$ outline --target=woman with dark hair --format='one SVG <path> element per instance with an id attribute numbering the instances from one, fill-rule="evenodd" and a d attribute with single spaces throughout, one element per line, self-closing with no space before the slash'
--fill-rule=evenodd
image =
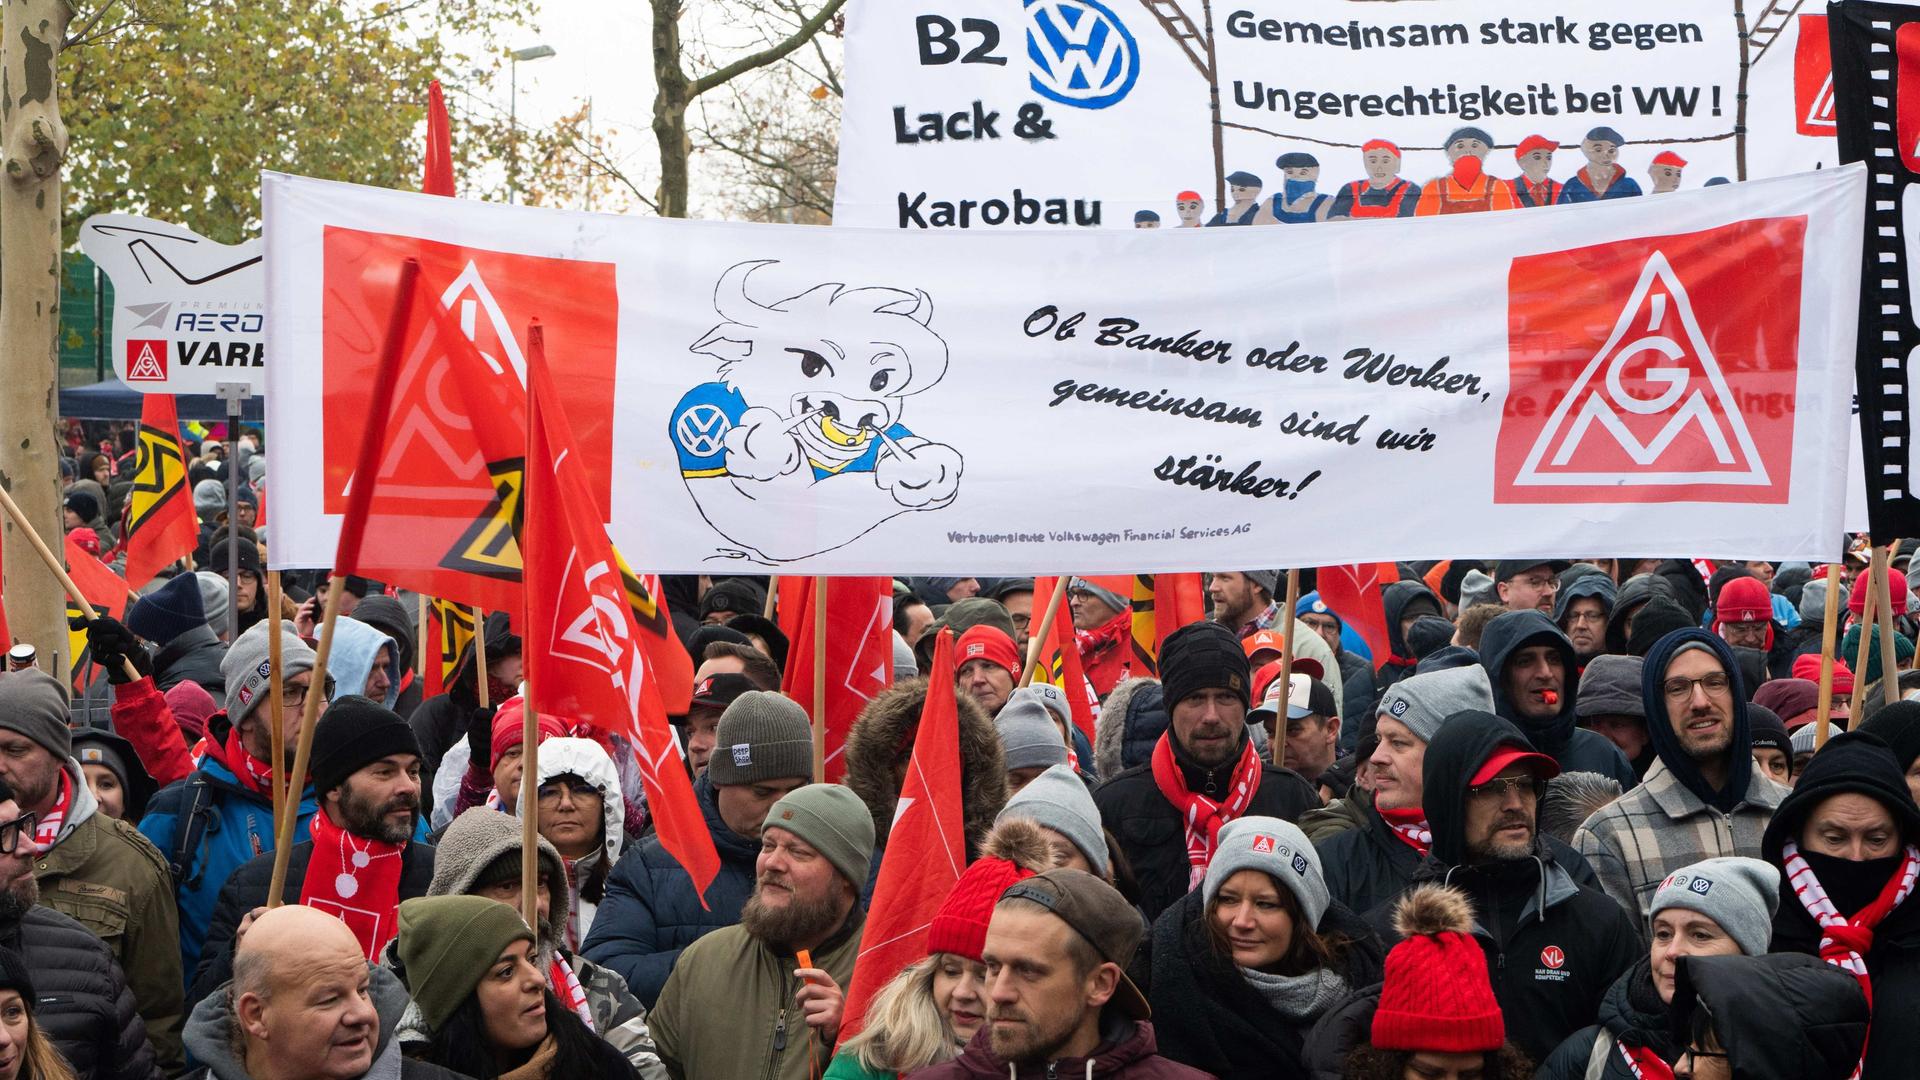
<path id="1" fill-rule="evenodd" d="M 621 855 L 625 842 L 625 806 L 616 767 L 605 748 L 590 738 L 562 737 L 541 742 L 538 755 L 537 802 L 538 832 L 561 853 L 566 871 L 567 894 L 553 898 L 556 904 L 564 902 L 565 946 L 576 951 L 588 937 L 600 902 L 604 899 L 606 878 Z"/>
<path id="2" fill-rule="evenodd" d="M 74 1080 L 75 1076 L 70 1066 L 42 1029 L 35 1016 L 36 996 L 24 958 L 12 949 L 0 947 L 0 1080 Z"/>
<path id="3" fill-rule="evenodd" d="M 1152 1006 L 1160 1055 L 1231 1080 L 1291 1074 L 1299 1070 L 1306 1036 L 1317 1021 L 1350 993 L 1380 980 L 1383 949 L 1362 918 L 1330 899 L 1315 849 L 1296 825 L 1272 817 L 1245 817 L 1224 825 L 1201 887 L 1164 911 L 1153 927 L 1146 993 Z"/>
<path id="4" fill-rule="evenodd" d="M 415 897 L 400 904 L 398 946 L 402 977 L 433 1037 L 412 1056 L 479 1080 L 566 1080 L 588 1076 L 630 1080 L 637 1075 L 623 1054 L 598 1036 L 548 988 L 546 976 L 538 966 L 534 935 L 513 908 L 482 896 Z"/>

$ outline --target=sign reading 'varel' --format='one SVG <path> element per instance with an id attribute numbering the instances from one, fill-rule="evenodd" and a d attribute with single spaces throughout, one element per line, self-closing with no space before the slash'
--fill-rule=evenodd
<path id="1" fill-rule="evenodd" d="M 216 243 L 186 228 L 132 215 L 111 214 L 89 217 L 80 230 L 80 247 L 107 274 L 115 289 L 112 354 L 117 377 L 142 393 L 212 394 L 221 383 L 243 383 L 259 394 L 265 386 L 266 304 L 261 240 L 233 246 Z"/>

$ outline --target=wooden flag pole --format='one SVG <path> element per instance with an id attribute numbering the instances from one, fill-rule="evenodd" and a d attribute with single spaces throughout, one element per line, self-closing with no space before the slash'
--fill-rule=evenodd
<path id="1" fill-rule="evenodd" d="M 79 608 L 84 619 L 90 623 L 99 617 L 97 612 L 89 603 L 65 568 L 32 526 L 5 488 L 0 486 L 0 505 L 27 539 L 29 543 L 58 580 L 69 596 Z M 129 658 L 122 657 L 123 671 L 130 681 L 138 681 L 141 677 Z"/>
<path id="2" fill-rule="evenodd" d="M 272 624 L 269 640 L 269 667 L 273 675 L 270 684 L 269 710 L 271 759 L 269 777 L 275 834 L 279 831 L 280 823 L 286 812 L 286 785 L 284 747 L 284 690 L 282 677 L 282 584 L 279 571 L 269 571 L 267 583 Z"/>
<path id="3" fill-rule="evenodd" d="M 774 618 L 779 585 L 779 576 L 773 576 L 769 578 L 767 592 L 762 614 L 764 618 L 770 620 Z"/>
<path id="4" fill-rule="evenodd" d="M 536 928 L 540 925 L 538 915 L 538 718 L 528 684 L 523 697 L 523 744 L 521 782 L 520 786 L 522 823 L 521 884 L 521 911 L 528 927 Z M 618 792 L 612 792 L 607 797 L 619 798 Z M 553 897 L 552 902 L 560 902 L 560 897 Z"/>
<path id="5" fill-rule="evenodd" d="M 424 681 L 426 670 L 426 657 L 427 643 L 430 632 L 430 602 L 425 593 L 417 593 L 417 628 L 416 667 L 418 676 Z"/>
<path id="6" fill-rule="evenodd" d="M 277 824 L 273 866 L 267 902 L 269 908 L 280 906 L 293 839 L 300 791 L 309 766 L 313 734 L 318 721 L 318 705 L 325 695 L 326 671 L 346 575 L 335 573 L 329 580 L 322 627 L 309 687 L 303 702 L 301 728 L 297 737 L 294 761 L 289 773 L 287 788 L 288 811 Z M 324 805 L 316 807 L 316 813 L 325 813 Z M 276 683 L 281 677 L 276 670 L 272 675 Z"/>
<path id="7" fill-rule="evenodd" d="M 1876 569 L 1874 573 L 1877 608 L 1876 624 L 1879 630 L 1882 687 L 1884 703 L 1890 705 L 1899 700 L 1897 658 L 1892 620 L 1893 604 L 1891 594 L 1891 558 L 1897 541 L 1875 551 Z"/>
<path id="8" fill-rule="evenodd" d="M 814 765 L 813 779 L 816 784 L 825 780 L 827 605 L 827 577 L 817 575 L 814 579 L 813 600 L 814 613 L 813 692 L 812 728 Z"/>
<path id="9" fill-rule="evenodd" d="M 1290 696 L 1290 680 L 1295 652 L 1294 645 L 1295 622 L 1294 613 L 1299 597 L 1299 569 L 1287 570 L 1284 608 L 1282 619 L 1283 642 L 1280 671 L 1275 682 L 1281 687 L 1281 706 L 1275 717 L 1275 729 L 1270 740 L 1270 750 L 1274 765 L 1282 765 L 1286 734 L 1287 703 Z"/>
<path id="10" fill-rule="evenodd" d="M 1855 653 L 1852 669 L 1856 695 L 1864 690 L 1865 682 L 1864 672 L 1878 606 L 1876 602 L 1878 591 L 1872 578 L 1883 576 L 1877 569 L 1879 561 L 1878 549 L 1870 549 L 1868 580 L 1864 582 L 1856 581 L 1856 588 L 1864 588 L 1866 593 L 1863 603 L 1863 609 L 1857 624 L 1861 632 Z"/>
<path id="11" fill-rule="evenodd" d="M 1815 744 L 1817 749 L 1824 746 L 1828 731 L 1828 716 L 1830 712 L 1833 688 L 1834 660 L 1839 602 L 1838 591 L 1841 566 L 1837 563 L 1830 563 L 1826 570 L 1826 599 L 1823 614 L 1821 663 L 1817 699 Z"/>
<path id="12" fill-rule="evenodd" d="M 1052 641 L 1053 629 L 1066 596 L 1068 585 L 1071 579 L 1070 575 L 1060 575 L 1056 580 L 1055 588 L 1050 596 L 1037 632 L 1030 636 L 1026 656 L 1018 685 L 1022 687 L 1030 685 L 1034 676 L 1038 660 L 1045 648 Z"/>
<path id="13" fill-rule="evenodd" d="M 484 630 L 484 611 L 475 605 L 471 610 L 475 628 L 473 641 L 476 670 L 476 689 L 478 708 L 483 709 L 489 708 L 489 677 Z"/>

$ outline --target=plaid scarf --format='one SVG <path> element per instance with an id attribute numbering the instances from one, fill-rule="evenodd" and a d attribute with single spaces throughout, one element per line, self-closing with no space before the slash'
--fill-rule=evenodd
<path id="1" fill-rule="evenodd" d="M 1395 836 L 1417 851 L 1422 856 L 1427 855 L 1433 838 L 1431 828 L 1422 808 L 1381 808 L 1376 805 L 1376 811 Z"/>
<path id="2" fill-rule="evenodd" d="M 34 843 L 36 855 L 45 855 L 57 842 L 71 804 L 73 789 L 71 777 L 63 768 L 60 774 L 60 787 L 58 795 L 52 807 L 38 819 L 35 832 Z"/>
<path id="3" fill-rule="evenodd" d="M 1152 775 L 1162 795 L 1179 811 L 1185 826 L 1186 847 L 1190 865 L 1190 889 L 1198 886 L 1204 878 L 1218 832 L 1223 825 L 1245 814 L 1258 788 L 1262 773 L 1262 763 L 1250 739 L 1246 739 L 1238 762 L 1234 765 L 1225 801 L 1216 801 L 1206 796 L 1188 791 L 1182 771 L 1174 757 L 1170 730 L 1157 741 L 1151 760 Z"/>
<path id="4" fill-rule="evenodd" d="M 1891 876 L 1877 898 L 1849 919 L 1840 914 L 1794 842 L 1789 840 L 1783 848 L 1784 864 L 1789 881 L 1804 908 L 1823 930 L 1818 948 L 1821 959 L 1852 974 L 1861 986 L 1871 1011 L 1874 1001 L 1871 977 L 1864 958 L 1871 950 L 1876 926 L 1913 892 L 1920 869 L 1920 848 L 1908 843 L 1900 869 Z M 1858 1079 L 1867 1049 L 1863 1040 L 1861 1065 L 1857 1065 L 1851 1077 Z"/>

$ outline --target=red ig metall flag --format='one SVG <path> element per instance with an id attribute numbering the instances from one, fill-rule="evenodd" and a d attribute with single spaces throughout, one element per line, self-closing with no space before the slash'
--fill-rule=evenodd
<path id="1" fill-rule="evenodd" d="M 559 398 L 546 365 L 541 330 L 531 331 L 527 368 L 529 409 L 522 541 L 527 614 L 522 649 L 532 708 L 622 735 L 634 746 L 657 834 L 702 895 L 717 873 L 720 861 L 692 788 L 682 753 L 624 587 L 620 567 L 584 475 L 584 467 L 566 418 L 552 406 Z"/>
<path id="2" fill-rule="evenodd" d="M 892 580 L 885 577 L 836 577 L 826 579 L 825 779 L 838 783 L 845 774 L 844 745 L 849 730 L 867 705 L 892 684 Z M 779 581 L 779 609 L 781 630 L 788 635 L 790 646 L 781 685 L 784 691 L 811 714 L 815 706 L 814 667 L 817 598 L 812 577 L 784 576 Z"/>

